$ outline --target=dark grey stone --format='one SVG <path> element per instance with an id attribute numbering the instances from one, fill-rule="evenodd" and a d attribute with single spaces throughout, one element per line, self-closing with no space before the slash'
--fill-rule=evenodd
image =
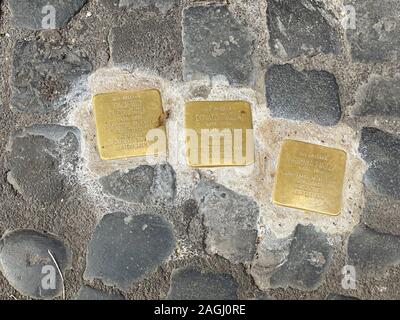
<path id="1" fill-rule="evenodd" d="M 332 53 L 336 54 L 340 53 L 340 44 L 338 32 L 338 22 L 331 11 L 325 9 L 323 3 L 315 0 L 268 0 L 267 17 L 267 21 L 270 37 L 270 46 L 272 51 L 275 55 L 285 59 L 290 59 L 305 54 L 316 54 L 320 52 L 327 54 Z"/>
<path id="2" fill-rule="evenodd" d="M 318 124 L 326 126 L 331 126 L 337 124 L 341 118 L 341 109 L 339 91 L 335 76 L 325 71 L 321 71 L 313 70 L 300 72 L 296 70 L 289 64 L 283 65 L 273 65 L 267 70 L 265 83 L 266 87 L 266 96 L 269 108 L 273 117 L 304 121 L 312 121 Z"/>
<path id="3" fill-rule="evenodd" d="M 159 12 L 144 11 L 139 15 L 134 12 L 130 14 L 124 25 L 112 29 L 109 38 L 112 61 L 114 65 L 124 66 L 131 68 L 138 68 L 142 70 L 148 70 L 157 74 L 170 80 L 177 79 L 181 79 L 182 68 L 181 64 L 182 58 L 181 15 L 181 11 L 177 7 L 167 13 L 165 16 L 160 16 Z"/>
<path id="4" fill-rule="evenodd" d="M 119 5 L 121 7 L 126 7 L 134 9 L 140 9 L 149 6 L 155 6 L 164 14 L 166 14 L 173 6 L 176 1 L 177 0 L 120 0 Z"/>
<path id="5" fill-rule="evenodd" d="M 249 262 L 252 260 L 256 250 L 256 241 L 258 233 L 257 229 L 257 225 L 259 217 L 259 208 L 256 202 L 247 196 L 240 195 L 216 183 L 202 179 L 196 187 L 194 195 L 199 207 L 199 212 L 204 218 L 203 222 L 207 232 L 205 243 L 208 252 L 220 255 L 234 263 L 240 263 Z"/>
<path id="6" fill-rule="evenodd" d="M 186 201 L 183 204 L 181 209 L 185 216 L 190 219 L 194 217 L 198 214 L 198 208 L 197 203 L 194 199 L 190 199 Z"/>
<path id="7" fill-rule="evenodd" d="M 362 212 L 361 221 L 372 229 L 382 233 L 389 233 L 395 235 L 400 236 L 400 199 L 393 199 L 393 197 L 384 195 L 375 190 L 375 188 L 366 185 L 364 189 L 365 204 Z"/>
<path id="8" fill-rule="evenodd" d="M 350 43 L 352 56 L 354 60 L 366 62 L 375 62 L 398 61 L 400 52 L 400 37 L 398 36 L 400 32 L 400 2 L 396 0 L 383 0 L 379 1 L 371 0 L 346 0 L 344 5 L 350 5 L 354 7 L 356 15 L 356 29 L 347 29 L 347 38 Z"/>
<path id="9" fill-rule="evenodd" d="M 313 290 L 319 286 L 323 276 L 330 264 L 333 252 L 333 248 L 329 243 L 327 237 L 324 233 L 316 231 L 315 227 L 311 225 L 306 226 L 298 225 L 295 231 L 289 254 L 286 261 L 271 277 L 270 282 L 272 287 L 290 287 L 305 290 Z"/>
<path id="10" fill-rule="evenodd" d="M 176 269 L 172 272 L 170 289 L 168 294 L 167 299 L 172 300 L 236 300 L 237 296 L 236 292 L 238 286 L 234 279 L 228 274 L 220 274 L 207 272 L 194 268 L 191 267 L 187 268 Z"/>
<path id="11" fill-rule="evenodd" d="M 78 165 L 80 149 L 80 133 L 78 129 L 74 127 L 65 127 L 58 125 L 37 125 L 32 127 L 22 129 L 17 131 L 11 136 L 8 148 L 9 150 L 8 165 L 10 168 L 7 178 L 9 183 L 27 200 L 37 200 L 41 202 L 48 203 L 53 202 L 59 199 L 68 192 L 69 186 L 69 176 L 73 175 Z"/>
<path id="12" fill-rule="evenodd" d="M 150 189 L 150 194 L 152 194 L 153 198 L 162 201 L 172 201 L 175 199 L 176 191 L 176 177 L 175 172 L 171 166 L 167 163 L 163 164 L 154 166 L 154 173 L 153 182 Z"/>
<path id="13" fill-rule="evenodd" d="M 140 166 L 125 173 L 120 171 L 117 171 L 100 179 L 100 183 L 103 187 L 103 191 L 115 197 L 129 202 L 138 203 L 143 203 L 149 197 L 151 185 L 152 185 L 154 176 L 154 169 L 150 166 Z"/>
<path id="14" fill-rule="evenodd" d="M 347 296 L 346 296 L 332 293 L 327 296 L 326 300 L 349 300 L 347 301 L 354 300 L 359 300 L 358 298 Z"/>
<path id="15" fill-rule="evenodd" d="M 222 75 L 226 77 L 231 84 L 246 85 L 252 84 L 254 79 L 252 54 L 254 49 L 253 46 L 254 37 L 246 27 L 242 26 L 229 10 L 226 6 L 214 5 L 201 6 L 201 5 L 188 8 L 184 10 L 183 25 L 184 59 L 184 79 L 188 81 L 193 80 L 207 76 L 211 77 Z"/>
<path id="16" fill-rule="evenodd" d="M 356 267 L 356 270 L 367 276 L 381 276 L 382 274 L 388 267 L 398 265 L 400 264 L 400 237 L 379 233 L 363 225 L 358 225 L 353 231 L 348 240 L 347 250 L 348 258 L 348 264 Z"/>
<path id="17" fill-rule="evenodd" d="M 44 43 L 40 41 L 27 41 L 21 40 L 16 42 L 13 51 L 13 55 L 11 77 L 10 85 L 11 89 L 11 108 L 16 111 L 21 111 L 33 113 L 43 113 L 57 110 L 66 106 L 66 95 L 70 93 L 71 97 L 81 94 L 85 87 L 84 82 L 85 79 L 92 69 L 91 64 L 84 57 L 63 45 L 57 44 Z"/>
<path id="18" fill-rule="evenodd" d="M 170 202 L 175 198 L 176 188 L 175 172 L 169 164 L 161 164 L 163 165 L 149 166 L 140 166 L 134 169 L 124 172 L 118 171 L 111 174 L 100 179 L 100 182 L 103 187 L 103 191 L 117 198 L 128 202 L 137 203 L 145 203 L 152 201 Z"/>
<path id="19" fill-rule="evenodd" d="M 396 76 L 395 78 L 387 78 L 377 75 L 372 75 L 367 84 L 361 88 L 361 100 L 355 113 L 358 116 L 372 116 L 395 117 L 400 117 L 400 76 Z"/>
<path id="20" fill-rule="evenodd" d="M 31 230 L 19 230 L 5 234 L 1 240 L 0 263 L 1 271 L 11 285 L 22 294 L 33 298 L 44 299 L 50 299 L 61 295 L 63 286 L 62 279 L 52 258 L 49 253 L 50 251 L 62 273 L 71 265 L 71 256 L 70 252 L 63 243 L 54 236 L 49 234 L 44 234 Z M 48 284 L 47 280 L 54 275 L 55 287 L 54 289 L 42 285 Z"/>
<path id="21" fill-rule="evenodd" d="M 359 151 L 363 159 L 368 163 L 369 167 L 364 176 L 364 183 L 367 188 L 372 188 L 382 194 L 390 196 L 396 199 L 400 199 L 400 138 L 396 136 L 375 128 L 363 128 L 359 147 Z"/>
<path id="22" fill-rule="evenodd" d="M 29 1 L 23 0 L 9 0 L 10 8 L 12 13 L 11 18 L 12 23 L 16 27 L 38 30 L 44 29 L 43 28 L 42 22 L 45 17 L 49 15 L 50 11 L 45 8 L 45 6 L 50 5 L 54 7 L 55 11 L 55 28 L 59 29 L 65 26 L 70 20 L 83 6 L 88 1 L 84 0 L 71 0 L 67 1 L 63 0 L 33 0 Z"/>
<path id="23" fill-rule="evenodd" d="M 173 233 L 172 226 L 162 216 L 154 215 L 143 215 L 135 216 L 122 213 L 113 213 L 105 215 L 96 228 L 89 244 L 87 255 L 87 264 L 84 276 L 86 280 L 100 279 L 104 284 L 117 287 L 122 290 L 128 290 L 133 283 L 141 280 L 163 263 L 173 252 L 175 245 L 175 239 Z"/>
<path id="24" fill-rule="evenodd" d="M 88 286 L 82 286 L 75 297 L 75 300 L 124 300 L 124 298 L 122 295 L 109 293 L 105 292 L 92 288 Z"/>
<path id="25" fill-rule="evenodd" d="M 283 238 L 278 238 L 270 232 L 266 232 L 263 236 L 261 241 L 257 247 L 257 252 L 251 264 L 250 273 L 258 287 L 262 290 L 268 290 L 270 287 L 270 279 L 272 274 L 286 261 L 289 254 L 291 242 L 293 241 L 293 235 Z"/>

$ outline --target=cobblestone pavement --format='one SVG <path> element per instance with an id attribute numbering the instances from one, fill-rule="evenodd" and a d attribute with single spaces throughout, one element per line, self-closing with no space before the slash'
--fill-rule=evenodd
<path id="1" fill-rule="evenodd" d="M 0 299 L 296 299 L 400 299 L 400 18 L 400 2 L 395 0 L 231 0 L 210 2 L 201 0 L 0 0 L 0 277 Z M 97 154 L 91 98 L 96 93 L 156 87 L 162 95 L 170 141 L 169 154 L 162 162 L 150 163 L 138 158 L 102 162 Z M 252 106 L 255 132 L 256 163 L 245 168 L 193 169 L 180 160 L 179 129 L 182 125 L 184 102 L 191 100 L 247 100 Z M 342 149 L 348 154 L 341 215 L 333 217 L 276 206 L 272 203 L 271 196 L 280 144 L 286 137 Z M 45 30 L 42 19 L 54 9 L 56 14 L 54 30 Z M 49 277 L 56 270 L 54 288 Z"/>

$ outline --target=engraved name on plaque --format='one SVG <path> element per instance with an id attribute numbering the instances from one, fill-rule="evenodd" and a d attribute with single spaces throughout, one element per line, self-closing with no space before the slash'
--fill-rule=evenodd
<path id="1" fill-rule="evenodd" d="M 132 157 L 160 154 L 166 152 L 166 142 L 164 147 L 158 148 L 156 152 L 151 152 L 150 148 L 154 141 L 152 138 L 156 137 L 159 139 L 166 138 L 166 132 L 164 122 L 164 116 L 160 91 L 153 89 L 133 92 L 122 92 L 101 94 L 97 95 L 93 98 L 94 112 L 96 124 L 97 140 L 97 146 L 101 159 L 105 160 L 109 160 Z"/>
<path id="2" fill-rule="evenodd" d="M 185 111 L 186 156 L 188 166 L 197 167 L 239 166 L 248 165 L 254 163 L 254 144 L 252 118 L 251 105 L 244 101 L 193 101 L 186 103 Z"/>
<path id="3" fill-rule="evenodd" d="M 285 140 L 281 149 L 273 194 L 273 202 L 278 205 L 294 208 L 307 211 L 330 215 L 340 215 L 342 204 L 342 195 L 347 156 L 345 152 L 341 150 L 308 143 L 292 140 Z"/>

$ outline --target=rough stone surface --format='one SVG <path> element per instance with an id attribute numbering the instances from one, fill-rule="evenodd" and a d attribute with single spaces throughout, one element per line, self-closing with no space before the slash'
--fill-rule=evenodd
<path id="1" fill-rule="evenodd" d="M 333 248 L 329 243 L 327 237 L 324 233 L 317 231 L 314 226 L 310 225 L 307 226 L 297 225 L 290 248 L 289 254 L 285 263 L 272 274 L 270 281 L 272 287 L 289 287 L 307 290 L 315 289 L 319 286 L 323 276 L 330 264 L 333 252 Z"/>
<path id="2" fill-rule="evenodd" d="M 383 0 L 379 1 L 371 0 L 346 0 L 344 5 L 350 5 L 354 7 L 356 15 L 356 29 L 347 28 L 347 38 L 350 43 L 351 47 L 352 56 L 354 60 L 366 62 L 372 62 L 397 61 L 400 53 L 400 39 L 398 35 L 400 32 L 400 3 L 395 0 Z"/>
<path id="3" fill-rule="evenodd" d="M 171 276 L 171 284 L 169 293 L 167 299 L 172 300 L 234 300 L 238 298 L 236 292 L 238 286 L 234 279 L 230 275 L 224 274 L 218 274 L 206 272 L 195 268 L 190 267 L 188 268 L 175 269 Z"/>
<path id="4" fill-rule="evenodd" d="M 54 235 L 40 233 L 32 230 L 20 230 L 5 234 L 1 240 L 0 251 L 0 267 L 3 274 L 12 286 L 22 294 L 33 298 L 44 299 L 50 299 L 61 295 L 62 291 L 62 279 L 52 258 L 48 251 L 50 251 L 62 272 L 70 266 L 71 260 L 69 249 L 59 240 Z M 50 276 L 53 274 L 56 278 L 55 289 L 42 288 L 42 278 L 46 284 L 46 275 Z M 51 267 L 53 272 L 43 268 L 47 266 Z"/>
<path id="5" fill-rule="evenodd" d="M 64 27 L 70 20 L 83 6 L 86 2 L 86 0 L 71 0 L 67 1 L 61 0 L 36 0 L 32 1 L 20 0 L 10 0 L 9 3 L 12 14 L 11 19 L 15 27 L 26 28 L 36 30 L 47 29 L 47 27 L 43 28 L 42 20 L 52 13 L 52 11 L 45 7 L 49 5 L 54 7 L 55 13 L 54 27 L 57 29 Z M 46 18 L 44 22 L 48 22 Z"/>
<path id="6" fill-rule="evenodd" d="M 8 182 L 27 200 L 37 200 L 44 203 L 50 203 L 62 198 L 68 191 L 68 175 L 73 174 L 78 164 L 80 148 L 80 134 L 78 129 L 74 127 L 65 127 L 58 125 L 37 125 L 32 127 L 26 128 L 19 130 L 12 135 L 9 144 L 9 150 L 8 165 L 10 168 L 7 177 Z"/>
<path id="7" fill-rule="evenodd" d="M 207 230 L 206 243 L 207 251 L 213 254 L 218 254 L 234 263 L 239 263 L 250 262 L 253 258 L 256 249 L 255 246 L 258 232 L 257 227 L 259 216 L 259 208 L 256 202 L 248 197 L 238 194 L 216 183 L 202 179 L 198 184 L 194 192 L 195 198 L 199 207 L 199 213 L 204 216 L 204 225 Z"/>
<path id="8" fill-rule="evenodd" d="M 332 293 L 327 296 L 326 300 L 349 300 L 347 301 L 354 300 L 359 300 L 359 299 L 354 297 L 341 295 Z"/>
<path id="9" fill-rule="evenodd" d="M 163 165 L 149 166 L 140 166 L 127 172 L 117 171 L 108 176 L 101 178 L 100 182 L 103 187 L 103 191 L 115 197 L 128 202 L 137 203 L 145 203 L 149 201 L 153 201 L 170 202 L 175 198 L 176 188 L 175 172 L 169 164 L 161 164 Z"/>
<path id="10" fill-rule="evenodd" d="M 270 36 L 270 47 L 273 53 L 282 58 L 286 58 L 290 59 L 305 54 L 315 54 L 319 52 L 336 54 L 340 52 L 340 43 L 337 28 L 338 23 L 334 16 L 330 11 L 325 9 L 323 3 L 313 0 L 305 0 L 301 1 L 295 0 L 272 0 L 268 1 L 267 18 L 268 28 Z"/>
<path id="11" fill-rule="evenodd" d="M 267 70 L 265 83 L 266 87 L 266 96 L 269 108 L 273 117 L 283 118 L 304 121 L 309 120 L 321 125 L 329 126 L 337 124 L 341 118 L 341 109 L 339 93 L 339 89 L 334 75 L 325 71 L 321 71 L 313 70 L 300 72 L 296 70 L 289 64 L 283 65 L 273 65 Z"/>
<path id="12" fill-rule="evenodd" d="M 124 300 L 123 296 L 116 294 L 112 294 L 95 289 L 88 286 L 82 286 L 75 297 L 75 300 Z"/>
<path id="13" fill-rule="evenodd" d="M 155 6 L 164 14 L 165 14 L 173 7 L 174 3 L 177 0 L 120 0 L 119 5 L 121 7 L 126 7 L 134 9 L 137 9 L 149 6 Z"/>
<path id="14" fill-rule="evenodd" d="M 359 149 L 361 155 L 367 163 L 370 166 L 364 176 L 365 196 L 365 204 L 362 217 L 362 222 L 371 228 L 379 232 L 400 235 L 400 177 L 399 173 L 400 165 L 400 139 L 396 136 L 374 128 L 364 128 L 362 131 Z"/>
<path id="15" fill-rule="evenodd" d="M 367 276 L 382 276 L 384 271 L 389 267 L 400 264 L 400 237 L 379 233 L 363 225 L 358 225 L 353 231 L 348 240 L 347 252 L 348 254 L 348 264 L 355 266 L 356 270 Z"/>
<path id="16" fill-rule="evenodd" d="M 253 36 L 245 27 L 240 24 L 226 6 L 215 5 L 203 6 L 188 7 L 184 10 L 183 25 L 184 59 L 184 79 L 188 81 L 221 75 L 227 78 L 230 83 L 241 85 L 251 84 L 253 81 L 253 63 L 252 59 L 253 47 Z"/>
<path id="17" fill-rule="evenodd" d="M 87 257 L 87 266 L 83 277 L 88 280 L 99 279 L 106 285 L 115 286 L 122 290 L 128 290 L 132 283 L 139 281 L 152 272 L 166 260 L 171 254 L 175 246 L 175 239 L 173 233 L 172 226 L 162 216 L 152 215 L 143 215 L 135 216 L 122 213 L 114 213 L 105 215 L 96 228 L 88 248 Z"/>
<path id="18" fill-rule="evenodd" d="M 400 117 L 400 74 L 393 78 L 387 78 L 377 75 L 371 77 L 366 85 L 362 87 L 362 96 L 355 114 L 359 116 L 395 117 Z"/>
<path id="19" fill-rule="evenodd" d="M 116 65 L 121 66 L 129 66 L 129 68 L 137 68 L 158 74 L 170 80 L 181 78 L 182 43 L 181 32 L 181 25 L 180 21 L 181 13 L 177 8 L 169 12 L 168 15 L 160 16 L 159 13 L 150 12 L 139 17 L 133 13 L 129 17 L 124 25 L 112 29 L 110 35 L 110 46 L 112 62 Z"/>
<path id="20" fill-rule="evenodd" d="M 360 142 L 359 151 L 363 159 L 368 163 L 369 167 L 364 176 L 364 182 L 367 188 L 372 188 L 378 191 L 379 193 L 390 196 L 396 199 L 400 199 L 400 138 L 394 135 L 385 132 L 375 128 L 363 128 Z"/>
<path id="21" fill-rule="evenodd" d="M 150 188 L 150 194 L 152 194 L 154 199 L 158 199 L 162 201 L 171 201 L 175 199 L 176 191 L 176 176 L 174 171 L 172 167 L 167 163 L 166 164 L 158 165 L 154 166 L 154 173 L 153 182 Z"/>
<path id="22" fill-rule="evenodd" d="M 270 279 L 274 271 L 286 261 L 289 253 L 290 245 L 293 239 L 292 237 L 282 238 L 284 239 L 278 239 L 271 234 L 267 233 L 264 236 L 261 242 L 258 246 L 257 253 L 253 262 L 252 263 L 250 272 L 257 286 L 262 290 L 268 290 L 270 287 Z"/>
<path id="23" fill-rule="evenodd" d="M 367 225 L 371 228 L 379 232 L 385 233 L 389 233 L 395 235 L 400 236 L 400 199 L 393 199 L 393 197 L 384 195 L 380 193 L 373 188 L 366 186 L 364 191 L 365 195 L 365 205 L 363 209 L 361 220 Z"/>
<path id="24" fill-rule="evenodd" d="M 16 43 L 13 50 L 13 56 L 11 78 L 11 108 L 17 111 L 33 113 L 44 113 L 59 109 L 67 105 L 65 99 L 67 94 L 74 94 L 70 91 L 80 85 L 81 89 L 85 87 L 82 82 L 87 75 L 92 69 L 91 64 L 79 53 L 72 50 L 61 44 L 52 44 L 34 40 L 28 41 L 21 40 Z M 79 94 L 78 90 L 75 94 Z"/>

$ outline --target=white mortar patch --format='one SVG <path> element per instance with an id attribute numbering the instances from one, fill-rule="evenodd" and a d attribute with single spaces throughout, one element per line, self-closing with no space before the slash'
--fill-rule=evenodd
<path id="1" fill-rule="evenodd" d="M 154 88 L 159 89 L 162 95 L 164 110 L 170 114 L 167 123 L 169 153 L 162 158 L 134 158 L 111 161 L 102 161 L 97 153 L 95 127 L 91 101 L 85 101 L 73 109 L 67 120 L 67 124 L 79 127 L 82 134 L 82 154 L 84 162 L 80 176 L 81 182 L 87 185 L 89 193 L 94 197 L 99 205 L 107 207 L 106 198 L 97 183 L 99 178 L 114 171 L 131 169 L 139 165 L 168 161 L 175 170 L 177 179 L 177 203 L 190 198 L 196 184 L 201 176 L 209 178 L 241 194 L 251 197 L 259 204 L 262 222 L 275 237 L 282 238 L 291 235 L 297 224 L 312 224 L 329 234 L 341 234 L 349 232 L 360 221 L 360 214 L 364 204 L 362 179 L 366 166 L 358 154 L 358 138 L 355 132 L 344 123 L 333 127 L 324 127 L 308 122 L 300 122 L 281 119 L 272 119 L 266 106 L 264 94 L 248 88 L 232 88 L 217 77 L 210 81 L 195 81 L 183 84 L 167 81 L 139 71 L 133 73 L 115 68 L 100 69 L 89 78 L 89 85 L 92 95 L 108 92 Z M 297 210 L 274 205 L 271 200 L 275 173 L 281 142 L 287 138 L 294 139 L 340 149 L 347 152 L 348 158 L 343 196 L 343 205 L 342 214 L 336 217 L 322 215 L 315 213 L 307 213 Z M 202 169 L 194 169 L 187 166 L 184 153 L 185 149 L 183 126 L 184 101 L 195 100 L 205 100 L 245 100 L 252 105 L 256 152 L 256 162 L 252 166 Z M 260 224 L 260 235 L 265 228 Z M 108 208 L 111 212 L 114 208 Z"/>

